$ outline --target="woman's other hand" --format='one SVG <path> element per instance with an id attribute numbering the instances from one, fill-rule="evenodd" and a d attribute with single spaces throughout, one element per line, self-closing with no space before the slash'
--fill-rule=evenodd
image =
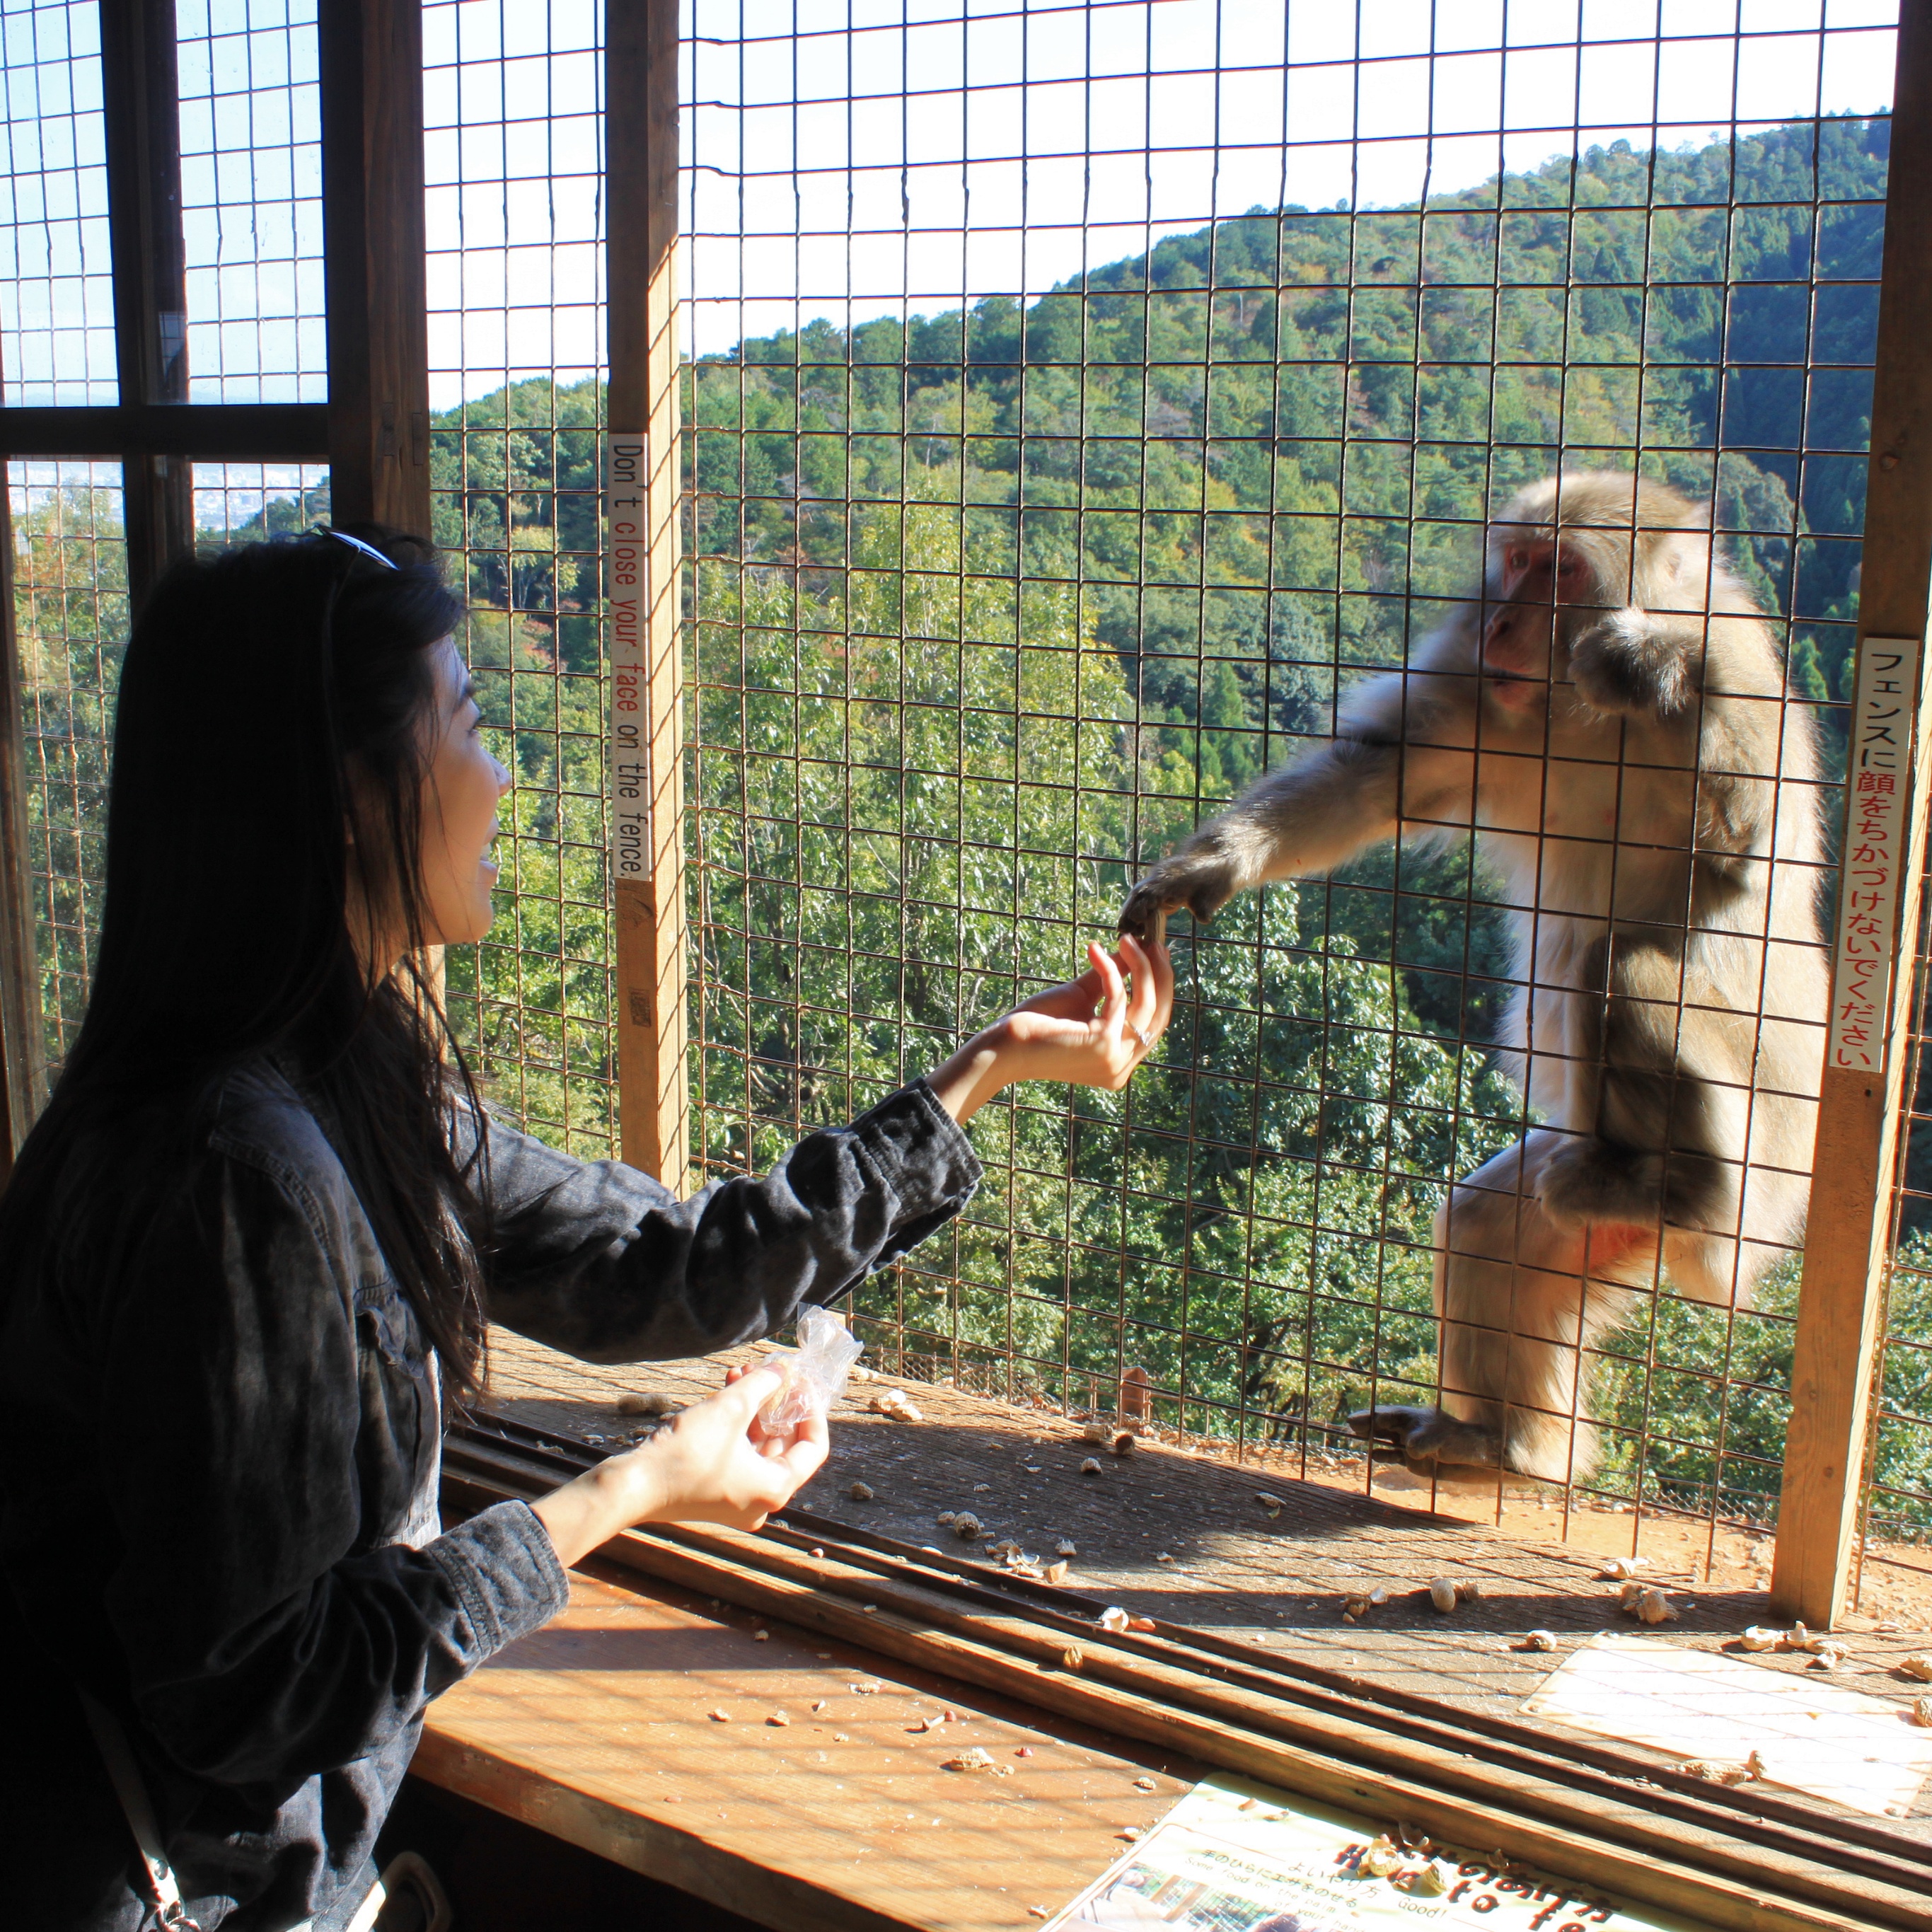
<path id="1" fill-rule="evenodd" d="M 963 1122 L 1003 1088 L 1022 1080 L 1052 1080 L 1115 1090 L 1123 1088 L 1168 1025 L 1174 989 L 1172 964 L 1164 944 L 1125 935 L 1114 954 L 1090 944 L 1089 969 L 1077 979 L 1028 1000 L 975 1038 L 929 1077 L 935 1094 L 956 1120 Z"/>
<path id="2" fill-rule="evenodd" d="M 811 1418 L 786 1437 L 768 1437 L 756 1420 L 757 1412 L 784 1383 L 770 1369 L 731 1370 L 722 1391 L 684 1410 L 638 1448 L 606 1460 L 532 1504 L 563 1564 L 574 1563 L 625 1528 L 646 1522 L 706 1522 L 755 1531 L 813 1475 L 825 1460 L 830 1443 L 824 1419 Z"/>

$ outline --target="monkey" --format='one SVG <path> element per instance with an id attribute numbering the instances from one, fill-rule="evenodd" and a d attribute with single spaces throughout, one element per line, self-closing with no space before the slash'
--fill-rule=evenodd
<path id="1" fill-rule="evenodd" d="M 1499 1065 L 1526 1099 L 1532 1124 L 1512 1146 L 1450 1185 L 1432 1235 L 1440 1396 L 1433 1406 L 1376 1406 L 1348 1418 L 1376 1454 L 1446 1478 L 1583 1479 L 1600 1453 L 1588 1406 L 1588 1358 L 1661 1281 L 1696 1302 L 1741 1307 L 1768 1267 L 1803 1239 L 1829 994 L 1817 893 L 1824 858 L 1817 741 L 1809 709 L 1791 702 L 1772 629 L 1714 541 L 1709 512 L 1660 482 L 1609 472 L 1562 473 L 1521 489 L 1487 531 L 1483 590 L 1412 649 L 1406 669 L 1364 678 L 1342 695 L 1334 737 L 1262 778 L 1137 881 L 1119 918 L 1122 931 L 1144 933 L 1182 908 L 1207 921 L 1234 894 L 1274 879 L 1326 873 L 1378 842 L 1472 836 L 1503 884 L 1515 988 L 1497 1040 Z"/>

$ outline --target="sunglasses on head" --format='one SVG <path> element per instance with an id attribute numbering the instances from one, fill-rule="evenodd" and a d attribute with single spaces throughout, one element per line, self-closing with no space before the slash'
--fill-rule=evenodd
<path id="1" fill-rule="evenodd" d="M 320 526 L 312 534 L 332 538 L 386 568 L 393 569 L 399 568 L 394 561 L 367 542 L 326 526 Z"/>

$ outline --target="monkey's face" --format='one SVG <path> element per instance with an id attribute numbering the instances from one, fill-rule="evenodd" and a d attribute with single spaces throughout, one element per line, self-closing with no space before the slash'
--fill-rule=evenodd
<path id="1" fill-rule="evenodd" d="M 1509 713 L 1526 713 L 1547 704 L 1559 608 L 1577 600 L 1586 589 L 1589 573 L 1582 557 L 1546 532 L 1502 532 L 1490 557 L 1491 608 L 1484 628 L 1481 655 L 1485 694 L 1497 707 Z"/>

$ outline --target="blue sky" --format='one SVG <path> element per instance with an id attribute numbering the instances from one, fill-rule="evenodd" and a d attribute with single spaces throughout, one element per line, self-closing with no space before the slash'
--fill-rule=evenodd
<path id="1" fill-rule="evenodd" d="M 820 315 L 841 324 L 1010 293 L 1023 298 L 1158 238 L 1258 205 L 1396 206 L 1598 142 L 1687 143 L 1818 112 L 1874 112 L 1890 99 L 1894 0 L 686 0 L 686 346 L 700 353 Z M 439 407 L 527 374 L 587 374 L 600 358 L 599 0 L 430 0 L 424 12 L 434 398 Z M 198 400 L 320 398 L 322 368 L 311 0 L 181 0 L 191 364 Z M 109 400 L 112 356 L 92 0 L 0 0 L 9 204 L 0 211 L 0 344 L 11 400 Z"/>

